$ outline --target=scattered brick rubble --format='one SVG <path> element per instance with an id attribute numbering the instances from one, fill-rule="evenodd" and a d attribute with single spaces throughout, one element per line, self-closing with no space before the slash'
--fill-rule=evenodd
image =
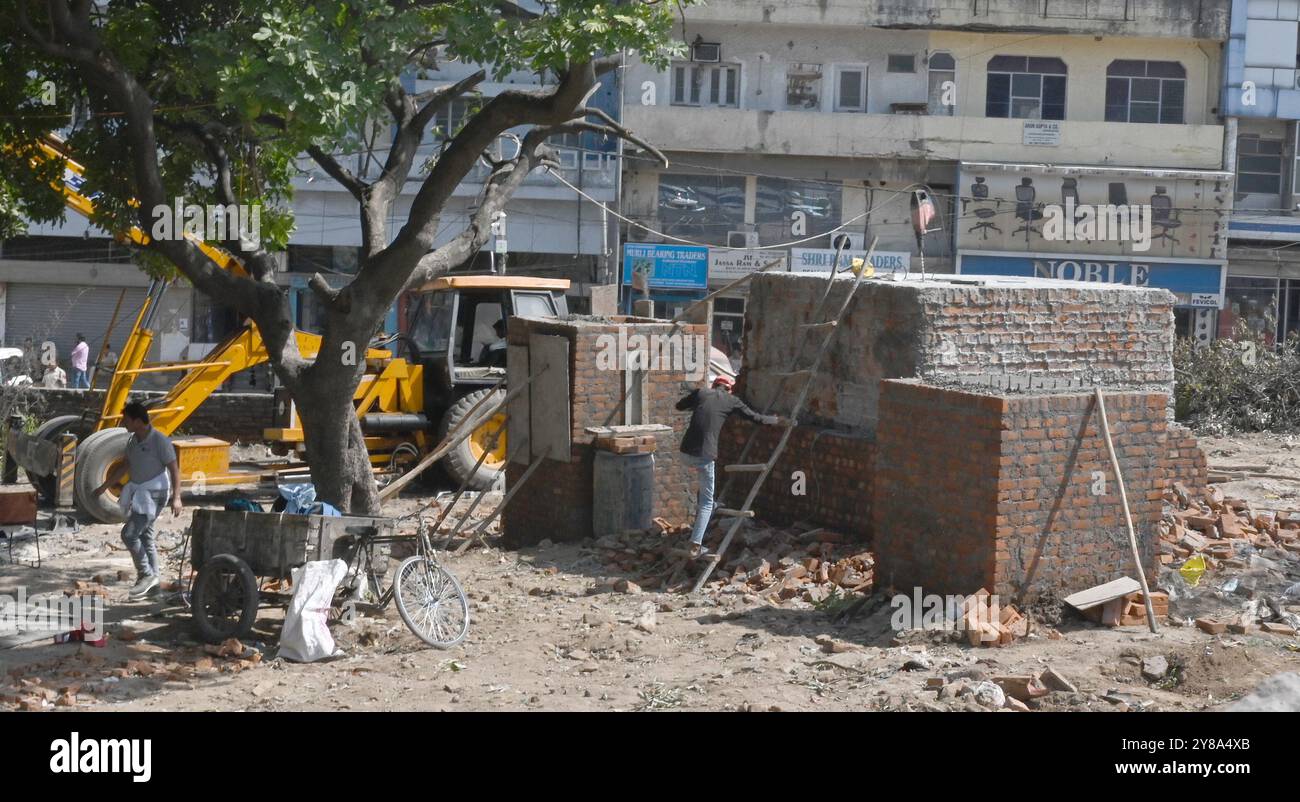
<path id="1" fill-rule="evenodd" d="M 1262 551 L 1273 550 L 1300 553 L 1300 511 L 1278 513 L 1253 509 L 1247 501 L 1226 497 L 1218 487 L 1210 486 L 1199 499 L 1181 483 L 1175 483 L 1165 496 L 1166 502 L 1174 508 L 1165 515 L 1160 527 L 1160 563 L 1169 565 L 1198 553 L 1204 556 L 1209 570 L 1217 567 L 1246 568 L 1249 563 L 1241 553 L 1247 545 Z"/>
<path id="2" fill-rule="evenodd" d="M 742 592 L 762 596 L 777 604 L 820 604 L 835 596 L 849 600 L 871 594 L 874 579 L 874 556 L 857 545 L 849 544 L 844 534 L 823 528 L 809 529 L 797 525 L 787 528 L 774 528 L 755 521 L 739 531 L 706 589 L 715 592 Z M 609 571 L 624 573 L 638 585 L 650 589 L 672 589 L 693 581 L 705 564 L 702 560 L 691 563 L 684 572 L 680 570 L 688 555 L 688 525 L 673 525 L 660 517 L 652 529 L 605 536 L 594 542 Z M 673 588 L 664 587 L 670 581 L 676 582 Z"/>
<path id="3" fill-rule="evenodd" d="M 103 656 L 97 648 L 84 645 L 70 647 L 71 651 L 54 659 L 24 665 L 13 669 L 0 679 L 0 710 L 40 711 L 61 707 L 79 707 L 98 703 L 117 692 L 127 690 L 122 681 L 139 678 L 160 682 L 189 682 L 201 676 L 222 673 L 235 673 L 256 667 L 263 661 L 261 652 L 232 638 L 220 644 L 169 649 L 155 644 L 138 641 L 138 635 L 127 627 L 115 633 L 118 640 L 129 643 L 127 656 L 114 659 Z"/>

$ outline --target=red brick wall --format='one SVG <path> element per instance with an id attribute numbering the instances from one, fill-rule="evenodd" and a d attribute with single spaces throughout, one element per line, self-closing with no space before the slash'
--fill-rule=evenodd
<path id="1" fill-rule="evenodd" d="M 1197 439 L 1190 429 L 1183 425 L 1175 423 L 1169 425 L 1169 451 L 1168 458 L 1170 466 L 1166 479 L 1169 485 L 1176 481 L 1182 482 L 1189 490 L 1197 493 L 1208 486 L 1208 463 L 1206 454 L 1200 447 Z"/>
<path id="2" fill-rule="evenodd" d="M 624 425 L 624 417 L 618 410 L 623 394 L 624 372 L 607 369 L 599 359 L 604 347 L 601 335 L 618 336 L 619 324 L 586 321 L 546 321 L 511 318 L 507 339 L 511 345 L 527 345 L 530 333 L 565 336 L 570 342 L 570 398 L 573 448 L 568 462 L 549 461 L 537 469 L 523 490 L 512 499 L 503 514 L 504 543 L 512 547 L 533 544 L 545 538 L 558 542 L 584 539 L 592 535 L 593 439 L 586 427 Z M 674 409 L 688 377 L 684 370 L 649 370 L 646 375 L 645 423 L 672 426 L 672 432 L 656 433 L 654 514 L 676 523 L 690 522 L 695 504 L 695 475 L 680 459 L 679 444 L 689 416 Z M 628 328 L 638 334 L 652 335 L 670 333 L 672 326 L 666 323 L 640 323 Z M 507 468 L 507 490 L 516 483 L 527 466 L 511 463 Z M 686 336 L 705 336 L 706 326 L 685 325 L 679 329 Z"/>
<path id="3" fill-rule="evenodd" d="M 968 593 L 990 583 L 993 575 L 999 465 L 1001 400 L 910 383 L 887 381 L 882 383 L 877 441 L 877 464 L 872 515 L 877 586 L 904 588 L 920 586 L 928 593 Z"/>
<path id="4" fill-rule="evenodd" d="M 775 468 L 768 478 L 754 504 L 757 517 L 765 523 L 787 525 L 800 521 L 831 528 L 864 543 L 870 539 L 872 484 L 876 458 L 875 443 L 871 436 L 805 426 L 795 428 Z M 752 463 L 767 461 L 784 431 L 779 427 L 759 426 L 742 418 L 732 417 L 724 427 L 720 440 L 719 466 L 738 462 L 746 439 L 757 429 L 758 437 L 745 461 Z M 736 475 L 727 506 L 739 506 L 757 474 L 743 473 Z M 727 476 L 719 467 L 717 490 L 721 492 Z M 796 486 L 795 471 L 803 472 L 802 488 Z"/>
<path id="5" fill-rule="evenodd" d="M 1030 598 L 1048 589 L 1064 594 L 1134 573 L 1120 499 L 1090 395 L 989 395 L 889 380 L 882 385 L 878 470 L 873 515 L 878 582 L 904 589 L 919 585 L 928 593 L 968 593 L 985 586 L 1009 598 L 1025 589 Z M 1107 393 L 1107 408 L 1144 565 L 1153 575 L 1162 492 L 1171 463 L 1164 394 Z M 1093 495 L 1094 470 L 1106 478 L 1103 495 Z"/>

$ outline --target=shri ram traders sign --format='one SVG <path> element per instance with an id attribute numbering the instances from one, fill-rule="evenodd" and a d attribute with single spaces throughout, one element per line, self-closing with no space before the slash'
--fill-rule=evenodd
<path id="1" fill-rule="evenodd" d="M 1103 283 L 1112 283 L 1167 289 L 1177 297 L 1176 305 L 1181 307 L 1222 308 L 1226 270 L 1226 262 L 1214 260 L 1181 260 L 1157 258 L 1138 260 L 1092 256 L 1064 256 L 1053 254 L 1016 254 L 962 251 L 958 253 L 956 273 L 970 275 L 1017 276 Z"/>
<path id="2" fill-rule="evenodd" d="M 791 249 L 791 272 L 828 272 L 835 263 L 836 249 L 802 249 Z M 878 251 L 872 255 L 871 262 L 877 273 L 906 272 L 910 265 L 910 253 Z M 838 266 L 839 270 L 845 270 L 851 265 L 853 259 L 865 259 L 868 252 L 864 250 L 845 250 L 840 255 Z"/>

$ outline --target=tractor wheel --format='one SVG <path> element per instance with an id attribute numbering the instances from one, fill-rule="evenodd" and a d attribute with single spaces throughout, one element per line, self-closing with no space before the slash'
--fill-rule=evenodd
<path id="1" fill-rule="evenodd" d="M 502 430 L 494 445 L 492 441 L 495 433 L 505 425 L 506 415 L 503 409 L 485 420 L 482 415 L 505 396 L 505 390 L 482 389 L 471 393 L 456 401 L 444 414 L 439 429 L 440 440 L 463 420 L 479 401 L 489 394 L 495 395 L 475 412 L 474 428 L 470 435 L 450 450 L 442 460 L 443 466 L 450 478 L 458 485 L 466 483 L 471 490 L 489 490 L 505 465 L 507 450 L 507 434 Z M 475 466 L 486 450 L 487 454 L 476 471 Z"/>
<path id="2" fill-rule="evenodd" d="M 78 447 L 82 446 L 80 442 L 90 433 L 91 425 L 78 415 L 65 415 L 53 418 L 40 425 L 33 433 L 33 437 L 57 444 L 61 435 L 67 433 L 76 434 L 79 440 Z M 57 475 L 41 476 L 28 473 L 27 478 L 35 488 L 43 501 L 51 503 L 54 499 L 58 479 Z"/>
<path id="3" fill-rule="evenodd" d="M 74 486 L 77 505 L 96 520 L 105 523 L 117 523 L 125 520 L 118 505 L 119 494 L 117 488 L 111 488 L 99 496 L 94 496 L 93 491 L 104 482 L 112 466 L 124 459 L 129 434 L 124 428 L 117 427 L 102 430 L 93 434 L 80 444 L 77 453 Z"/>

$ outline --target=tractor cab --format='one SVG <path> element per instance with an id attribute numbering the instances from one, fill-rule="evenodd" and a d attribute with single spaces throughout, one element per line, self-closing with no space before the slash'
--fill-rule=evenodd
<path id="1" fill-rule="evenodd" d="M 495 385 L 505 374 L 505 322 L 510 316 L 555 317 L 567 315 L 565 292 L 571 283 L 567 280 L 493 275 L 442 276 L 422 287 L 411 309 L 408 334 L 412 360 L 424 366 L 426 399 L 444 406 L 472 390 Z"/>
<path id="2" fill-rule="evenodd" d="M 404 343 L 411 361 L 422 368 L 424 404 L 428 420 L 436 423 L 440 437 L 458 426 L 463 418 L 478 415 L 477 409 L 490 408 L 495 401 L 478 404 L 506 377 L 506 322 L 510 316 L 561 317 L 568 314 L 565 292 L 570 286 L 569 280 L 500 275 L 460 275 L 439 277 L 421 287 L 410 309 Z M 486 421 L 475 422 L 472 435 L 447 454 L 443 465 L 453 479 L 465 481 L 475 489 L 486 489 L 504 468 L 508 451 L 504 430 L 505 412 L 498 412 Z M 494 391 L 504 396 L 504 388 Z"/>

